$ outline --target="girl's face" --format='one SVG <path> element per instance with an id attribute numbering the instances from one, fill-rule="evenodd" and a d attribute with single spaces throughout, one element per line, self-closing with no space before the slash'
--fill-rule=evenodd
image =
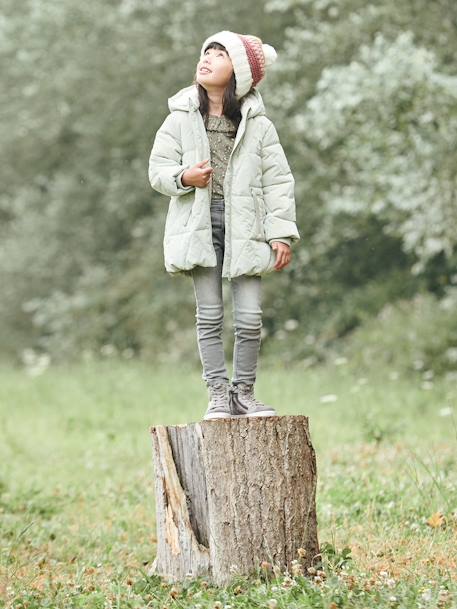
<path id="1" fill-rule="evenodd" d="M 205 51 L 197 65 L 196 81 L 205 88 L 220 87 L 225 87 L 229 82 L 233 73 L 233 66 L 229 56 L 225 50 L 210 48 Z"/>

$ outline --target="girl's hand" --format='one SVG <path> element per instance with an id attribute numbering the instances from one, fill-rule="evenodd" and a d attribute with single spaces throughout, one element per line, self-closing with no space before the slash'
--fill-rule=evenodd
<path id="1" fill-rule="evenodd" d="M 203 168 L 204 165 L 210 161 L 207 159 L 198 163 L 192 167 L 188 169 L 182 174 L 181 179 L 183 186 L 190 186 L 190 185 L 201 188 L 206 187 L 210 179 L 213 169 L 210 167 Z"/>
<path id="2" fill-rule="evenodd" d="M 289 264 L 291 260 L 292 254 L 290 246 L 281 242 L 278 241 L 270 243 L 273 250 L 277 250 L 276 257 L 276 262 L 274 268 L 277 272 Z"/>

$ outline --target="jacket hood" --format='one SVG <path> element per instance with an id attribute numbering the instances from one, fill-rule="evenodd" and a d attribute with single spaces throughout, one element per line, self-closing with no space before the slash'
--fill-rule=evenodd
<path id="1" fill-rule="evenodd" d="M 174 95 L 168 99 L 168 105 L 170 112 L 174 110 L 180 110 L 187 111 L 199 109 L 199 102 L 197 85 L 193 84 L 180 90 Z M 255 87 L 251 92 L 244 97 L 241 106 L 241 113 L 244 114 L 249 111 L 249 116 L 253 116 L 265 114 L 265 108 L 261 94 Z"/>

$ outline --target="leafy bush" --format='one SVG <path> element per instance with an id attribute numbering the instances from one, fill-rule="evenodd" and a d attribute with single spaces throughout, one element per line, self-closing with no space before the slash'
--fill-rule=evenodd
<path id="1" fill-rule="evenodd" d="M 347 357 L 351 364 L 359 368 L 370 368 L 387 364 L 399 373 L 421 373 L 425 381 L 430 380 L 434 375 L 447 374 L 457 377 L 457 286 L 447 288 L 445 297 L 440 299 L 429 293 L 419 293 L 410 300 L 401 299 L 394 303 L 387 303 L 376 317 L 368 319 L 347 338 L 342 353 Z"/>

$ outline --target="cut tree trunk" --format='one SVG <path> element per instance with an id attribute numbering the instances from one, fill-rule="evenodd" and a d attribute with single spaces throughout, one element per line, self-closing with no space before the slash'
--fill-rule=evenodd
<path id="1" fill-rule="evenodd" d="M 287 416 L 232 418 L 204 421 L 184 425 L 151 427 L 155 475 L 157 553 L 150 572 L 160 575 L 170 582 L 182 581 L 187 577 L 203 576 L 215 585 L 227 585 L 235 574 L 250 575 L 258 574 L 262 561 L 291 574 L 293 560 L 299 559 L 305 570 L 315 562 L 319 553 L 315 499 L 317 478 L 315 453 L 310 439 L 308 416 Z"/>

